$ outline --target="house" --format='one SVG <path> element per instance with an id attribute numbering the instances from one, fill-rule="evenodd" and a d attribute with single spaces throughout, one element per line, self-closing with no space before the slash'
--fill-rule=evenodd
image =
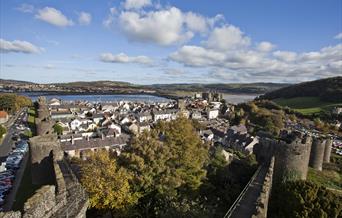
<path id="1" fill-rule="evenodd" d="M 139 113 L 136 115 L 136 119 L 140 122 L 147 122 L 152 120 L 152 116 L 150 112 L 142 112 L 144 113 Z"/>
<path id="2" fill-rule="evenodd" d="M 61 142 L 61 146 L 63 150 L 68 156 L 81 158 L 83 159 L 87 157 L 87 153 L 90 152 L 96 152 L 96 151 L 105 149 L 106 150 L 120 151 L 124 146 L 126 146 L 130 138 L 128 135 L 123 135 L 119 137 L 89 138 L 91 137 L 85 138 L 81 140 L 70 140 Z"/>
<path id="3" fill-rule="evenodd" d="M 116 124 L 112 123 L 112 124 L 108 126 L 108 128 L 113 129 L 117 132 L 117 135 L 120 135 L 121 133 L 121 126 L 120 126 Z"/>
<path id="4" fill-rule="evenodd" d="M 102 120 L 103 118 L 103 114 L 93 114 L 92 119 L 95 124 L 99 124 Z"/>
<path id="5" fill-rule="evenodd" d="M 126 117 L 125 117 L 121 119 L 120 124 L 123 125 L 131 122 L 130 118 Z"/>
<path id="6" fill-rule="evenodd" d="M 61 111 L 59 110 L 57 111 L 51 112 L 51 118 L 55 120 L 68 118 L 69 119 L 73 118 L 74 116 L 74 114 L 69 110 L 63 111 L 65 110 Z"/>
<path id="7" fill-rule="evenodd" d="M 128 125 L 127 126 L 128 131 L 135 135 L 137 135 L 139 132 L 139 126 L 138 125 L 134 123 L 131 123 Z"/>
<path id="8" fill-rule="evenodd" d="M 0 111 L 0 124 L 6 123 L 8 121 L 9 117 L 8 113 L 5 111 Z"/>
<path id="9" fill-rule="evenodd" d="M 213 119 L 217 118 L 219 114 L 219 110 L 215 109 L 209 109 L 207 112 L 207 118 L 209 119 Z"/>
<path id="10" fill-rule="evenodd" d="M 203 130 L 201 134 L 205 141 L 209 141 L 213 140 L 214 136 L 214 133 L 210 130 Z"/>
<path id="11" fill-rule="evenodd" d="M 61 105 L 61 101 L 60 100 L 56 98 L 52 98 L 51 100 L 50 98 L 49 105 L 50 106 L 60 106 Z"/>
<path id="12" fill-rule="evenodd" d="M 199 111 L 192 111 L 191 116 L 192 119 L 201 119 L 202 117 L 201 112 Z"/>
<path id="13" fill-rule="evenodd" d="M 70 127 L 72 131 L 74 131 L 80 127 L 82 123 L 81 120 L 80 120 L 76 118 L 77 119 L 72 120 L 70 123 Z"/>
<path id="14" fill-rule="evenodd" d="M 165 110 L 161 110 L 163 111 L 155 111 L 151 112 L 153 113 L 153 118 L 154 122 L 157 122 L 159 120 L 165 120 L 170 121 L 172 119 L 172 115 L 171 111 Z"/>
<path id="15" fill-rule="evenodd" d="M 112 104 L 108 105 L 103 105 L 102 107 L 102 111 L 105 112 L 113 112 L 119 108 L 117 104 L 115 105 L 110 105 Z"/>

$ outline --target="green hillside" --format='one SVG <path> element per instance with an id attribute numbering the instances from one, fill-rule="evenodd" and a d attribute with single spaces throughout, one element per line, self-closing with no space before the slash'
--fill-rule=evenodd
<path id="1" fill-rule="evenodd" d="M 338 106 L 342 106 L 342 101 L 341 103 L 335 102 L 323 101 L 318 97 L 294 97 L 296 98 L 291 98 L 285 99 L 287 98 L 281 98 L 273 99 L 273 101 L 282 106 L 287 106 L 305 115 L 308 115 L 321 112 L 322 111 L 331 111 L 334 107 Z"/>
<path id="2" fill-rule="evenodd" d="M 273 91 L 267 93 L 260 98 L 267 99 L 271 100 L 280 98 L 284 98 L 289 99 L 287 98 L 306 97 L 319 97 L 321 101 L 333 102 L 337 102 L 342 103 L 342 77 L 341 76 L 337 77 L 334 77 L 323 79 L 307 82 L 297 84 L 286 87 Z"/>

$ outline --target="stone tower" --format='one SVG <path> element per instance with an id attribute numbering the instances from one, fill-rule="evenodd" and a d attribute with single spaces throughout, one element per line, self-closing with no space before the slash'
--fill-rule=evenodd
<path id="1" fill-rule="evenodd" d="M 30 157 L 32 168 L 32 183 L 36 185 L 41 185 L 50 184 L 53 177 L 51 174 L 52 170 L 52 153 L 56 160 L 61 160 L 63 157 L 63 152 L 57 139 L 57 135 L 53 133 L 53 126 L 54 122 L 51 120 L 47 104 L 45 97 L 39 97 L 37 104 L 38 118 L 35 119 L 36 124 L 37 136 L 30 138 L 29 142 L 30 150 Z"/>
<path id="2" fill-rule="evenodd" d="M 323 160 L 325 148 L 326 140 L 322 138 L 318 138 L 314 137 L 312 141 L 311 152 L 310 157 L 309 166 L 317 170 L 322 171 Z"/>
<path id="3" fill-rule="evenodd" d="M 297 179 L 305 180 L 307 176 L 309 159 L 310 159 L 311 141 L 311 137 L 302 133 L 297 131 L 291 132 L 285 132 L 287 131 L 281 133 L 281 138 L 278 142 L 275 154 L 275 182 L 284 182 L 290 180 L 299 180 Z"/>
<path id="4" fill-rule="evenodd" d="M 325 149 L 324 151 L 324 155 L 323 162 L 325 163 L 329 163 L 330 161 L 331 152 L 332 146 L 332 142 L 333 144 L 332 137 L 331 139 L 330 137 L 326 139 Z"/>

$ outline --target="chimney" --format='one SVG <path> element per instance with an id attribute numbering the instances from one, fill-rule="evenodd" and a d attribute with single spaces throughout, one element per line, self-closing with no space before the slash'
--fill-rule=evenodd
<path id="1" fill-rule="evenodd" d="M 103 141 L 105 138 L 104 134 L 102 132 L 101 137 Z"/>
<path id="2" fill-rule="evenodd" d="M 90 141 L 90 137 L 88 136 L 86 137 L 87 141 Z"/>
<path id="3" fill-rule="evenodd" d="M 74 145 L 75 141 L 74 143 L 74 138 L 72 134 L 71 139 L 71 144 Z"/>

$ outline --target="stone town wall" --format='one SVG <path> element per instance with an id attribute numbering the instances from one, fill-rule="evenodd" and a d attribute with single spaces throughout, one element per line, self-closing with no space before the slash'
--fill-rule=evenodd
<path id="1" fill-rule="evenodd" d="M 311 151 L 310 156 L 309 166 L 317 170 L 322 171 L 323 160 L 324 156 L 324 152 L 325 148 L 326 140 L 325 140 L 321 138 L 314 137 L 312 143 Z"/>
<path id="2" fill-rule="evenodd" d="M 51 185 L 46 185 L 37 190 L 35 194 L 25 202 L 24 207 L 24 212 L 22 217 L 25 218 L 35 218 L 40 217 L 42 218 L 47 217 L 51 217 L 54 212 L 54 209 L 56 205 L 55 186 Z"/>
<path id="3" fill-rule="evenodd" d="M 49 119 L 42 120 L 38 118 L 35 119 L 36 128 L 36 132 L 38 136 L 40 136 L 53 133 L 53 129 L 54 121 Z"/>
<path id="4" fill-rule="evenodd" d="M 54 180 L 53 176 L 53 170 L 52 153 L 52 151 L 54 155 L 54 159 L 59 160 L 63 158 L 63 153 L 57 140 L 57 135 L 49 134 L 50 135 L 38 136 L 33 137 L 29 140 L 30 152 L 30 156 L 32 168 L 32 183 L 38 185 L 53 184 Z"/>
<path id="5" fill-rule="evenodd" d="M 326 141 L 324 153 L 324 157 L 323 162 L 325 163 L 329 163 L 330 161 L 331 152 L 332 146 L 332 142 L 333 142 L 331 138 L 327 138 Z"/>
<path id="6" fill-rule="evenodd" d="M 24 205 L 23 213 L 16 211 L 11 211 L 3 213 L 0 213 L 0 218 L 35 218 L 68 217 L 85 218 L 88 205 L 88 200 L 86 195 L 82 195 L 74 194 L 73 198 L 68 199 L 67 192 L 67 188 L 72 189 L 75 187 L 67 187 L 63 174 L 57 160 L 53 160 L 53 173 L 55 177 L 55 185 L 45 185 L 36 191 L 34 195 L 27 200 Z M 76 180 L 74 184 L 79 190 L 84 191 L 80 184 Z M 69 216 L 64 212 L 68 210 L 70 211 Z"/>
<path id="7" fill-rule="evenodd" d="M 252 217 L 255 218 L 266 218 L 267 216 L 268 204 L 270 197 L 272 188 L 273 176 L 274 167 L 275 159 L 276 158 L 272 157 L 270 163 L 269 167 L 262 186 L 262 190 L 259 197 L 258 198 L 256 204 L 256 210 Z"/>

